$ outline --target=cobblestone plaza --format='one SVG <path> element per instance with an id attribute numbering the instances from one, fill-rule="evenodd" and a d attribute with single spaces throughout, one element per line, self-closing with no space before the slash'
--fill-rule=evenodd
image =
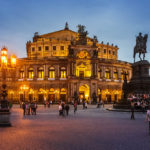
<path id="1" fill-rule="evenodd" d="M 18 105 L 17 105 L 12 108 L 11 119 L 12 127 L 6 128 L 0 128 L 0 150 L 57 150 L 134 150 L 150 150 L 150 137 L 148 134 L 148 124 L 145 120 L 145 113 L 135 113 L 135 120 L 130 120 L 130 112 L 111 112 L 106 110 L 106 108 L 96 108 L 96 105 L 89 105 L 87 110 L 83 110 L 82 106 L 78 106 L 78 112 L 74 115 L 72 106 L 68 117 L 62 117 L 58 116 L 58 106 L 56 105 L 51 106 L 51 108 L 45 108 L 42 106 L 38 106 L 37 114 L 36 116 L 32 115 L 23 116 L 22 108 L 21 110 Z M 107 105 L 104 107 L 111 107 L 111 105 Z"/>

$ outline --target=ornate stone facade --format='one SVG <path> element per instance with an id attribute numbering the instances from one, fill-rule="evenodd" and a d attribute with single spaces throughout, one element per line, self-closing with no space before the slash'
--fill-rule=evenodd
<path id="1" fill-rule="evenodd" d="M 12 77 L 7 78 L 8 92 L 8 96 L 9 100 L 17 101 L 30 100 L 30 101 L 35 100 L 39 102 L 43 102 L 45 100 L 51 100 L 55 102 L 60 100 L 69 101 L 75 100 L 74 99 L 75 92 L 79 96 L 79 100 L 84 98 L 88 101 L 93 101 L 93 94 L 96 94 L 97 101 L 101 100 L 110 102 L 117 101 L 121 98 L 123 78 L 123 73 L 126 72 L 128 80 L 130 80 L 132 73 L 132 68 L 130 63 L 119 61 L 117 56 L 118 52 L 118 46 L 109 45 L 109 43 L 105 44 L 103 42 L 99 43 L 98 42 L 96 37 L 92 38 L 88 37 L 87 34 L 83 34 L 85 29 L 85 27 L 81 32 L 77 32 L 71 31 L 68 26 L 63 30 L 62 30 L 42 35 L 37 34 L 36 32 L 33 38 L 33 42 L 28 41 L 26 45 L 27 53 L 27 58 L 20 58 L 17 60 L 17 64 L 15 72 Z"/>

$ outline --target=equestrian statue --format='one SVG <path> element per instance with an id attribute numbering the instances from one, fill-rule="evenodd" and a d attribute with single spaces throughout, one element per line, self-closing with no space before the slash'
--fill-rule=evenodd
<path id="1" fill-rule="evenodd" d="M 146 43 L 147 43 L 148 34 L 146 34 L 143 36 L 142 37 L 142 33 L 138 33 L 140 34 L 136 37 L 136 44 L 134 48 L 134 55 L 133 53 L 134 63 L 135 61 L 136 53 L 139 53 L 139 56 L 140 60 L 144 60 L 145 56 L 145 53 L 147 53 L 146 49 L 147 49 Z M 143 59 L 141 58 L 141 54 L 143 54 Z"/>

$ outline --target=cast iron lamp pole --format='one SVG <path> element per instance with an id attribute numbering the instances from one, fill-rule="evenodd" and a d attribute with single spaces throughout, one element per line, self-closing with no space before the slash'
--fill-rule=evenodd
<path id="1" fill-rule="evenodd" d="M 6 98 L 7 97 L 6 82 L 6 74 L 8 67 L 8 57 L 7 50 L 5 47 L 1 49 L 1 64 L 2 80 L 2 94 L 1 94 L 3 98 L 3 99 L 0 104 L 1 108 L 0 106 L 0 126 L 11 126 L 10 119 L 10 114 L 8 102 Z M 16 63 L 16 59 L 13 55 L 11 58 L 10 68 L 11 67 L 13 67 Z"/>

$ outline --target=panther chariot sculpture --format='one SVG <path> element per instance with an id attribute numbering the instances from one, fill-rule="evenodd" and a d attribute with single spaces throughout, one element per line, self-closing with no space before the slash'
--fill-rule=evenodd
<path id="1" fill-rule="evenodd" d="M 145 56 L 145 52 L 146 54 L 147 52 L 146 48 L 147 50 L 146 42 L 147 44 L 148 34 L 146 34 L 143 36 L 142 37 L 142 33 L 138 33 L 140 34 L 136 37 L 136 44 L 134 48 L 134 55 L 133 53 L 134 63 L 135 61 L 136 53 L 139 53 L 139 56 L 140 60 L 144 60 Z M 143 58 L 142 59 L 141 54 L 143 54 Z"/>

